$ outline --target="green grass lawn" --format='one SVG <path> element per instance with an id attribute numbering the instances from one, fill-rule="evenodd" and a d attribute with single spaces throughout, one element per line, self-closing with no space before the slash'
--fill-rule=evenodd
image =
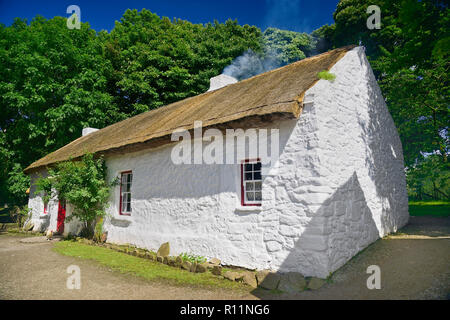
<path id="1" fill-rule="evenodd" d="M 442 201 L 409 201 L 409 212 L 411 216 L 428 216 L 449 217 L 450 215 L 450 202 Z"/>
<path id="2" fill-rule="evenodd" d="M 242 284 L 215 276 L 209 271 L 202 273 L 193 273 L 160 263 L 137 257 L 105 248 L 87 245 L 78 242 L 68 241 L 56 242 L 53 250 L 63 255 L 86 259 L 94 260 L 105 266 L 122 273 L 131 274 L 139 276 L 149 280 L 160 280 L 167 281 L 176 285 L 185 285 L 215 288 L 236 289 L 249 291 L 249 287 Z"/>

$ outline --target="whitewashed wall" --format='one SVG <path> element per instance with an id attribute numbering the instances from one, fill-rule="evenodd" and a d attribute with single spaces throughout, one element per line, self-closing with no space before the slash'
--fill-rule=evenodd
<path id="1" fill-rule="evenodd" d="M 326 276 L 344 264 L 353 256 L 378 238 L 396 230 L 406 224 L 409 218 L 402 148 L 398 134 L 362 48 L 354 48 L 329 70 L 337 76 L 334 82 L 321 80 L 306 93 L 305 98 L 306 106 L 312 110 L 316 136 L 306 152 L 315 154 L 312 185 L 303 185 L 287 193 L 294 196 L 290 200 L 305 204 L 308 221 L 301 236 L 294 238 L 290 253 L 283 259 L 279 269 L 292 271 L 306 259 L 312 265 L 319 265 L 321 268 L 301 268 L 307 270 L 306 275 Z"/>
<path id="2" fill-rule="evenodd" d="M 31 184 L 28 205 L 31 210 L 31 220 L 34 224 L 33 231 L 44 232 L 48 230 L 57 231 L 57 222 L 59 201 L 55 194 L 48 203 L 46 215 L 44 212 L 44 208 L 43 193 L 36 193 L 36 187 L 34 183 L 41 176 L 45 177 L 47 174 L 46 170 L 42 170 L 42 171 L 35 173 L 30 176 L 31 180 Z M 64 233 L 66 235 L 70 233 L 74 234 L 78 234 L 81 230 L 82 225 L 80 223 L 77 219 L 73 219 L 70 221 L 65 220 Z M 73 210 L 72 206 L 70 204 L 66 204 L 66 217 L 70 216 Z"/>
<path id="3" fill-rule="evenodd" d="M 172 255 L 186 252 L 209 257 L 218 257 L 226 264 L 262 269 L 300 272 L 307 276 L 324 277 L 341 266 L 359 251 L 378 238 L 404 225 L 408 219 L 407 198 L 401 145 L 398 135 L 362 49 L 356 48 L 345 55 L 331 70 L 337 76 L 334 82 L 321 80 L 306 93 L 304 109 L 298 121 L 292 120 L 274 123 L 272 127 L 280 129 L 280 155 L 278 170 L 263 177 L 263 207 L 240 207 L 240 165 L 174 165 L 170 157 L 173 145 L 107 158 L 108 175 L 111 180 L 123 171 L 133 170 L 132 199 L 133 213 L 129 216 L 119 215 L 119 186 L 112 194 L 105 225 L 109 242 L 134 244 L 140 247 L 156 250 L 162 242 L 170 241 Z M 30 192 L 30 205 L 35 213 L 40 210 L 39 197 Z"/>
<path id="4" fill-rule="evenodd" d="M 31 219 L 34 224 L 34 231 L 44 232 L 49 229 L 52 230 L 56 230 L 57 215 L 58 209 L 58 203 L 57 199 L 51 199 L 48 204 L 47 210 L 48 214 L 44 214 L 44 209 L 43 194 L 36 192 L 36 187 L 33 183 L 41 176 L 46 177 L 47 173 L 44 169 L 41 172 L 32 174 L 30 177 L 31 181 L 31 184 L 29 196 L 28 206 L 31 210 Z"/>
<path id="5" fill-rule="evenodd" d="M 144 248 L 157 249 L 163 242 L 170 241 L 173 255 L 185 252 L 212 257 L 219 257 L 224 263 L 255 268 L 271 268 L 281 264 L 279 254 L 289 254 L 289 247 L 282 245 L 290 240 L 283 235 L 287 230 L 283 227 L 278 231 L 280 215 L 293 216 L 301 223 L 306 223 L 297 203 L 288 200 L 282 204 L 275 200 L 275 189 L 279 181 L 288 184 L 296 185 L 307 182 L 306 178 L 311 176 L 309 159 L 314 155 L 303 152 L 311 140 L 309 110 L 305 111 L 299 125 L 295 120 L 279 122 L 270 128 L 280 128 L 280 169 L 277 175 L 263 177 L 263 195 L 264 201 L 262 207 L 241 207 L 240 160 L 237 164 L 189 165 L 175 165 L 171 159 L 172 145 L 162 147 L 156 150 L 150 150 L 108 158 L 107 163 L 110 178 L 116 177 L 123 171 L 133 170 L 132 197 L 132 216 L 119 216 L 119 187 L 117 187 L 111 201 L 112 205 L 109 209 L 110 219 L 104 224 L 108 231 L 108 241 L 120 243 L 132 243 Z M 295 163 L 303 158 L 304 173 L 300 176 L 294 173 Z M 301 228 L 289 232 L 301 233 Z"/>

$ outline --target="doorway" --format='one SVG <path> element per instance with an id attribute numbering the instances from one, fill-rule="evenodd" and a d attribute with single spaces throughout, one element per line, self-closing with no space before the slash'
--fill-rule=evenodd
<path id="1" fill-rule="evenodd" d="M 58 207 L 57 226 L 57 231 L 59 234 L 63 234 L 64 230 L 64 222 L 66 214 L 66 201 L 64 200 L 59 200 Z"/>

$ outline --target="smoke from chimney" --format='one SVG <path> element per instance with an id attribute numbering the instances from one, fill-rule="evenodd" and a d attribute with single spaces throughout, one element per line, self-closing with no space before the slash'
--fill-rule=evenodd
<path id="1" fill-rule="evenodd" d="M 239 81 L 283 66 L 287 63 L 278 59 L 281 53 L 272 48 L 266 46 L 263 50 L 262 56 L 249 49 L 240 56 L 233 60 L 231 64 L 224 68 L 222 74 L 231 76 L 239 80 Z M 266 26 L 284 25 L 286 21 L 291 22 L 287 29 L 298 31 L 302 30 L 308 32 L 310 28 L 307 17 L 303 13 L 301 0 L 266 0 L 267 13 L 264 18 Z M 280 45 L 286 45 L 282 43 Z"/>
<path id="2" fill-rule="evenodd" d="M 282 66 L 282 64 L 274 59 L 275 53 L 268 51 L 265 52 L 265 57 L 261 57 L 255 53 L 251 50 L 247 50 L 245 53 L 233 60 L 231 64 L 224 68 L 222 74 L 226 75 L 231 76 L 239 80 L 242 80 L 271 70 Z"/>

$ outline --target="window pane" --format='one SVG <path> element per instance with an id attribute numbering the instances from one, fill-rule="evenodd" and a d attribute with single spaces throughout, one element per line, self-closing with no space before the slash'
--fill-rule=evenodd
<path id="1" fill-rule="evenodd" d="M 255 200 L 257 201 L 261 201 L 262 199 L 262 193 L 260 192 L 255 192 Z"/>
<path id="2" fill-rule="evenodd" d="M 249 191 L 253 190 L 254 189 L 253 186 L 253 182 L 246 182 L 246 190 Z"/>
<path id="3" fill-rule="evenodd" d="M 246 172 L 245 175 L 245 180 L 252 180 L 252 172 Z"/>
<path id="4" fill-rule="evenodd" d="M 256 191 L 260 191 L 262 186 L 262 183 L 260 182 L 256 182 L 254 183 L 255 185 L 255 189 Z"/>
<path id="5" fill-rule="evenodd" d="M 126 194 L 122 194 L 122 206 L 121 211 L 124 212 L 125 212 L 126 208 Z"/>
<path id="6" fill-rule="evenodd" d="M 125 190 L 126 192 L 130 192 L 131 186 L 131 184 L 127 184 Z"/>
<path id="7" fill-rule="evenodd" d="M 132 179 L 132 174 L 127 174 L 127 182 L 130 183 L 131 183 Z"/>
<path id="8" fill-rule="evenodd" d="M 246 193 L 247 197 L 247 200 L 250 201 L 254 201 L 254 193 L 252 192 L 248 192 Z"/>
<path id="9" fill-rule="evenodd" d="M 261 162 L 258 162 L 253 165 L 253 170 L 256 171 L 260 171 L 261 169 Z"/>
<path id="10" fill-rule="evenodd" d="M 131 210 L 131 202 L 128 202 L 127 205 L 127 212 L 129 212 L 130 214 Z"/>
<path id="11" fill-rule="evenodd" d="M 254 180 L 259 180 L 263 179 L 261 177 L 261 172 L 259 171 L 255 172 L 254 173 Z"/>
<path id="12" fill-rule="evenodd" d="M 245 171 L 252 171 L 252 164 L 247 164 L 249 163 L 245 164 Z"/>
<path id="13" fill-rule="evenodd" d="M 122 185 L 124 185 L 127 181 L 127 177 L 124 173 L 122 176 L 121 183 L 122 181 Z"/>

